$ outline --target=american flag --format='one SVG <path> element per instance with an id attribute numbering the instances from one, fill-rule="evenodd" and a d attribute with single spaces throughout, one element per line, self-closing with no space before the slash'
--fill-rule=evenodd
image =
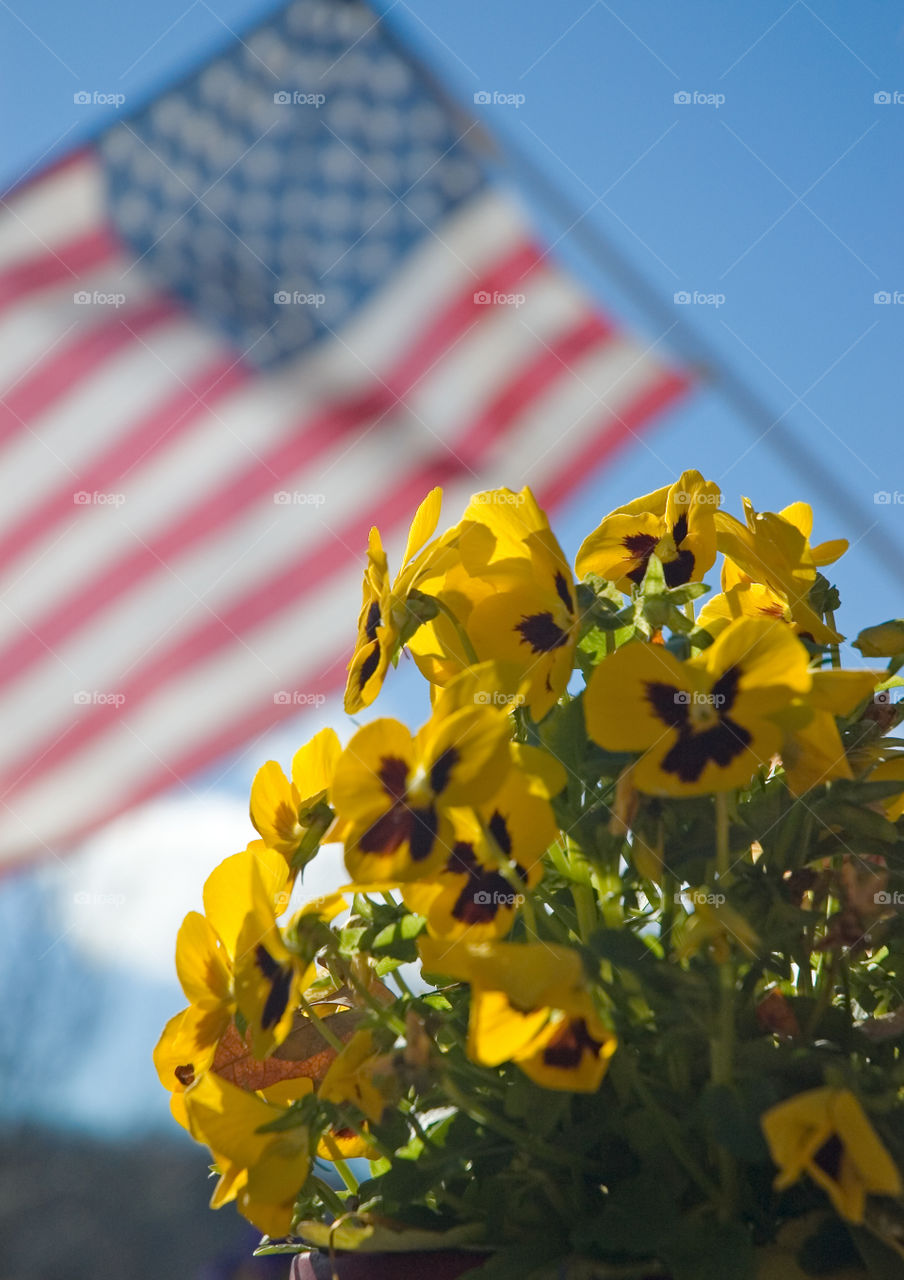
<path id="1" fill-rule="evenodd" d="M 289 7 L 78 153 L 11 193 L 0 210 L 0 724 L 0 863 L 63 852 L 109 818 L 206 767 L 342 684 L 353 635 L 368 528 L 376 522 L 394 549 L 419 500 L 437 482 L 446 488 L 445 514 L 452 521 L 473 491 L 531 483 L 541 503 L 553 507 L 686 388 L 686 376 L 610 323 L 537 242 L 513 197 L 486 177 L 474 122 L 456 113 L 363 2 L 296 0 Z"/>

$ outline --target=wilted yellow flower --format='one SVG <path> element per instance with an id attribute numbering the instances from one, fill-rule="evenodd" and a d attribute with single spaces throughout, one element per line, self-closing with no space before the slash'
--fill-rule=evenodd
<path id="1" fill-rule="evenodd" d="M 867 1194 L 899 1196 L 903 1193 L 900 1173 L 875 1131 L 855 1095 L 848 1089 L 822 1087 L 799 1094 L 772 1108 L 762 1116 L 762 1126 L 774 1161 L 780 1171 L 775 1182 L 776 1189 L 783 1190 L 795 1183 L 805 1172 L 828 1194 L 837 1212 L 852 1223 L 863 1223 Z"/>

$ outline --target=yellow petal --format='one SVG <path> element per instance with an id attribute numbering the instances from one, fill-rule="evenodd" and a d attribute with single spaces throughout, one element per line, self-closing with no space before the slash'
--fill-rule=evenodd
<path id="1" fill-rule="evenodd" d="M 296 752 L 292 762 L 292 780 L 302 804 L 309 798 L 329 790 L 342 749 L 336 731 L 326 727 Z"/>
<path id="2" fill-rule="evenodd" d="M 185 918 L 177 934 L 176 949 L 176 971 L 184 993 L 191 1003 L 203 1009 L 215 1008 L 230 1000 L 231 984 L 231 972 L 228 955 L 224 951 L 217 933 L 205 917 L 196 912 L 190 912 Z"/>

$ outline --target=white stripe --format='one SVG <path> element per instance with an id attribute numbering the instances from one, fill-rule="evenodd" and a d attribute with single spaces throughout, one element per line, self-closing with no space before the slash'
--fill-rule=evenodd
<path id="1" fill-rule="evenodd" d="M 122 273 L 126 264 L 123 258 L 114 258 L 84 278 L 70 278 L 46 290 L 34 291 L 17 300 L 11 307 L 0 310 L 0 393 L 6 395 L 22 377 L 40 366 L 43 357 L 51 363 L 62 348 L 56 344 L 79 337 L 90 327 L 101 325 L 115 313 L 110 307 L 80 305 L 74 302 L 75 293 L 85 291 L 105 295 L 125 293 L 130 307 L 144 302 L 156 291 L 147 280 L 136 273 L 128 280 L 128 289 L 123 288 Z"/>
<path id="2" fill-rule="evenodd" d="M 454 453 L 454 441 L 494 395 L 524 368 L 526 324 L 552 342 L 569 329 L 580 313 L 580 301 L 571 291 L 559 289 L 556 277 L 548 273 L 536 284 L 520 314 L 513 308 L 479 309 L 484 321 L 414 393 L 408 411 L 389 418 L 352 445 L 341 441 L 319 463 L 292 476 L 274 479 L 273 488 L 228 527 L 162 566 L 97 614 L 84 629 L 21 677 L 4 693 L 3 714 L 21 727 L 16 736 L 0 740 L 0 768 L 59 731 L 60 721 L 72 714 L 74 694 L 83 689 L 116 692 L 114 674 L 138 665 L 160 635 L 166 648 L 209 615 L 223 613 L 265 576 L 278 572 L 343 524 L 345 513 L 373 504 L 383 486 L 398 478 L 400 457 L 408 469 L 443 452 L 445 441 Z M 48 573 L 24 575 L 3 600 L 19 619 L 36 624 L 36 594 L 39 589 L 46 603 L 59 597 L 59 591 L 47 594 L 47 577 L 60 574 L 69 595 L 82 565 L 97 571 L 98 556 L 87 550 L 81 529 L 117 554 L 136 545 L 133 503 L 126 487 L 122 507 L 94 506 L 67 534 Z M 179 512 L 198 500 L 197 485 L 210 451 L 206 442 L 198 452 L 198 467 L 184 466 L 146 487 L 149 500 L 182 486 L 186 495 L 175 503 Z M 323 495 L 323 506 L 281 506 L 272 499 L 276 489 Z M 248 410 L 259 415 L 259 398 L 253 396 Z M 148 484 L 148 467 L 139 475 L 139 486 Z"/>
<path id="3" fill-rule="evenodd" d="M 103 225 L 106 220 L 103 205 L 103 192 L 98 162 L 90 155 L 82 161 L 72 164 L 16 192 L 0 204 L 0 270 L 52 250 L 67 241 Z"/>
<path id="4" fill-rule="evenodd" d="M 335 653 L 343 655 L 352 645 L 361 569 L 358 564 L 351 573 L 345 571 L 316 597 L 316 626 L 311 626 L 311 601 L 301 601 L 297 609 L 244 632 L 243 643 L 232 644 L 194 670 L 181 674 L 132 713 L 124 706 L 119 723 L 12 803 L 24 823 L 34 825 L 48 809 L 61 803 L 85 812 L 84 822 L 100 811 L 106 797 L 86 796 L 92 778 L 104 777 L 106 787 L 126 788 L 137 783 L 157 758 L 168 759 L 202 741 L 284 688 L 318 693 L 297 680 L 290 687 L 288 675 L 297 659 L 299 636 L 303 636 L 309 671 Z M 579 378 L 567 379 L 528 411 L 514 427 L 519 442 L 522 425 L 539 437 L 538 423 L 550 412 L 578 415 L 577 424 L 556 446 L 556 466 L 564 466 L 599 428 L 603 397 L 614 414 L 628 407 L 638 393 L 653 383 L 659 371 L 647 357 L 637 361 L 638 347 L 621 341 L 609 351 L 591 354 L 574 366 Z M 497 474 L 503 458 L 487 466 L 474 481 L 466 479 L 449 486 L 445 495 L 443 526 L 453 523 L 475 489 L 506 481 L 513 485 L 542 480 L 545 467 L 542 453 L 513 479 Z M 0 824 L 0 843 L 16 841 L 15 824 Z"/>

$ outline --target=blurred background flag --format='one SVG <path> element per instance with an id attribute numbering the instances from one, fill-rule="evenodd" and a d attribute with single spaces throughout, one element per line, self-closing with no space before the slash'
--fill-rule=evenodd
<path id="1" fill-rule="evenodd" d="M 395 547 L 418 502 L 433 484 L 443 484 L 450 521 L 474 490 L 531 484 L 541 502 L 553 507 L 686 388 L 687 376 L 612 324 L 537 242 L 511 194 L 494 181 L 479 127 L 456 110 L 364 5 L 353 0 L 298 0 L 96 141 L 12 194 L 0 214 L 0 453 L 5 484 L 0 527 L 0 715 L 11 730 L 0 739 L 0 858 L 6 865 L 66 848 L 120 812 L 244 745 L 344 682 L 369 525 L 377 522 Z"/>

